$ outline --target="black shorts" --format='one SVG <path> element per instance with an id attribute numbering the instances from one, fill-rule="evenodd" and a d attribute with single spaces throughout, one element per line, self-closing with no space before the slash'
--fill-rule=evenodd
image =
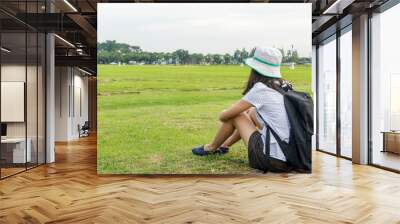
<path id="1" fill-rule="evenodd" d="M 280 172 L 289 172 L 290 170 L 286 162 L 285 162 L 281 160 L 270 157 L 269 158 L 269 166 L 266 164 L 268 164 L 267 157 L 263 152 L 264 146 L 261 133 L 257 131 L 256 131 L 250 136 L 248 144 L 248 151 L 249 163 L 252 168 L 258 169 L 263 171 Z"/>

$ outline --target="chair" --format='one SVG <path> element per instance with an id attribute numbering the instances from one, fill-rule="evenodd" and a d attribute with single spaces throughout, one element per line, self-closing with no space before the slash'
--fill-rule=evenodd
<path id="1" fill-rule="evenodd" d="M 83 137 L 87 137 L 89 135 L 89 131 L 90 127 L 89 121 L 85 121 L 85 122 L 80 128 L 80 125 L 78 125 L 79 134 L 79 138 Z"/>

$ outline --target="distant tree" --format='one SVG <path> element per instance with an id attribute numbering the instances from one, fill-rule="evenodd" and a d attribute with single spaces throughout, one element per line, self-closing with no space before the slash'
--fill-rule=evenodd
<path id="1" fill-rule="evenodd" d="M 204 58 L 205 63 L 208 64 L 213 64 L 213 58 L 211 54 L 207 54 Z"/>
<path id="2" fill-rule="evenodd" d="M 285 56 L 285 50 L 283 48 L 279 48 L 277 49 L 281 52 L 282 58 L 282 60 Z"/>
<path id="3" fill-rule="evenodd" d="M 190 60 L 189 56 L 189 52 L 187 50 L 179 49 L 180 50 L 176 50 L 175 53 L 179 62 L 179 63 L 184 64 L 188 64 Z"/>
<path id="4" fill-rule="evenodd" d="M 203 64 L 204 62 L 204 58 L 203 54 L 195 53 L 193 54 L 191 54 L 190 57 L 191 58 L 190 63 L 193 64 Z"/>
<path id="5" fill-rule="evenodd" d="M 213 54 L 213 56 L 212 54 L 213 64 L 222 64 L 223 60 L 223 57 L 221 55 L 217 54 Z"/>
<path id="6" fill-rule="evenodd" d="M 311 58 L 304 57 L 300 57 L 296 63 L 301 64 L 308 64 L 306 63 L 310 64 L 311 62 Z"/>
<path id="7" fill-rule="evenodd" d="M 132 52 L 140 52 L 143 50 L 138 46 L 129 46 L 129 50 Z"/>
<path id="8" fill-rule="evenodd" d="M 243 63 L 244 59 L 248 58 L 249 54 L 244 47 L 243 49 L 242 47 L 241 56 L 241 63 Z"/>
<path id="9" fill-rule="evenodd" d="M 296 62 L 297 63 L 299 58 L 297 50 L 293 50 L 292 53 L 291 61 L 294 62 Z"/>
<path id="10" fill-rule="evenodd" d="M 233 56 L 234 59 L 236 64 L 242 63 L 241 52 L 240 50 L 236 49 Z"/>
<path id="11" fill-rule="evenodd" d="M 238 64 L 243 63 L 243 60 L 249 57 L 249 53 L 244 47 L 240 50 L 236 49 L 232 55 L 227 53 L 223 54 L 208 54 L 204 55 L 200 53 L 191 53 L 188 51 L 183 49 L 179 49 L 173 52 L 147 52 L 142 50 L 139 46 L 131 45 L 123 43 L 119 43 L 114 40 L 108 40 L 104 42 L 98 42 L 98 47 L 97 56 L 99 64 L 108 64 L 113 62 L 118 63 L 125 63 L 127 64 L 132 62 L 136 63 L 155 64 L 230 64 Z M 298 54 L 297 50 L 292 46 L 291 50 L 286 51 L 283 49 L 279 49 L 282 53 L 283 57 L 282 62 L 309 63 L 311 62 L 311 58 L 301 58 Z"/>
<path id="12" fill-rule="evenodd" d="M 233 57 L 229 54 L 227 53 L 223 56 L 224 64 L 232 64 L 233 62 Z"/>

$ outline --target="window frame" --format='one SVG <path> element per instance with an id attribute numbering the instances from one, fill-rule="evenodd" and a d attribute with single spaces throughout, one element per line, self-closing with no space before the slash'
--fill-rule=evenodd
<path id="1" fill-rule="evenodd" d="M 348 32 L 352 32 L 352 23 L 350 23 L 345 26 L 326 38 L 320 41 L 316 45 L 316 64 L 315 68 L 316 68 L 315 74 L 316 78 L 316 94 L 315 95 L 316 101 L 316 151 L 321 152 L 348 160 L 352 160 L 352 158 L 342 155 L 341 150 L 341 118 L 340 116 L 341 110 L 340 106 L 341 102 L 340 92 L 341 76 L 341 66 L 340 61 L 341 57 L 340 52 L 340 41 L 341 36 Z M 336 152 L 334 153 L 328 151 L 320 148 L 319 136 L 320 132 L 319 127 L 320 118 L 319 116 L 320 104 L 320 100 L 318 94 L 320 87 L 320 73 L 319 75 L 320 62 L 319 49 L 321 44 L 326 44 L 332 41 L 336 41 L 336 76 Z"/>

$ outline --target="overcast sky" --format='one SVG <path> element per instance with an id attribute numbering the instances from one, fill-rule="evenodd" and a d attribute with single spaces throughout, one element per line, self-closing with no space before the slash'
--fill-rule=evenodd
<path id="1" fill-rule="evenodd" d="M 271 46 L 289 48 L 293 44 L 301 56 L 311 56 L 311 4 L 266 4 L 260 3 L 224 4 L 159 4 L 99 3 L 98 8 L 98 41 L 112 40 L 139 46 L 145 51 L 162 52 L 170 52 L 180 49 L 185 49 L 193 53 L 232 53 L 235 49 L 244 47 L 249 50 L 255 46 Z"/>

